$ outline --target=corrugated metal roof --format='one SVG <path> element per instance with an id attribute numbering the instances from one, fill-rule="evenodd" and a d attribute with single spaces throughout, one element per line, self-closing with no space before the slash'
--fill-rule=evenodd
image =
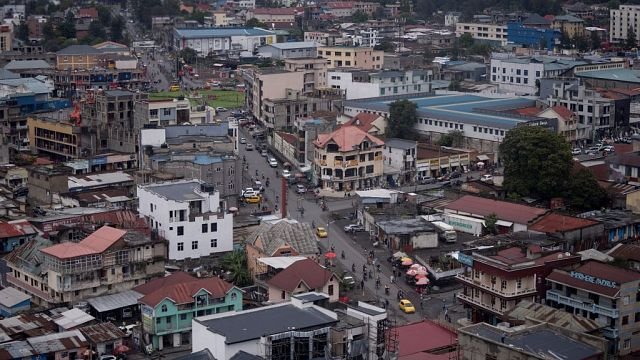
<path id="1" fill-rule="evenodd" d="M 60 314 L 60 317 L 54 319 L 53 321 L 59 326 L 64 329 L 72 329 L 87 323 L 96 319 L 94 317 L 77 308 L 73 308 Z"/>
<path id="2" fill-rule="evenodd" d="M 123 292 L 111 295 L 109 295 L 88 299 L 87 301 L 96 311 L 100 312 L 104 312 L 113 310 L 128 306 L 136 305 L 138 303 L 138 299 L 142 298 L 144 295 L 133 290 L 128 290 Z"/>
<path id="3" fill-rule="evenodd" d="M 38 354 L 45 354 L 60 351 L 76 349 L 87 347 L 88 343 L 82 333 L 78 330 L 73 330 L 64 332 L 29 338 L 27 341 Z"/>
<path id="4" fill-rule="evenodd" d="M 176 29 L 175 32 L 178 38 L 211 38 L 220 37 L 243 36 L 259 36 L 276 35 L 271 31 L 258 28 L 204 28 L 202 29 Z"/>
<path id="5" fill-rule="evenodd" d="M 580 333 L 590 332 L 598 329 L 602 327 L 596 321 L 580 316 L 576 315 L 545 305 L 532 302 L 528 300 L 523 300 L 513 309 L 505 313 L 506 317 L 523 321 L 528 318 L 531 318 L 545 322 Z"/>

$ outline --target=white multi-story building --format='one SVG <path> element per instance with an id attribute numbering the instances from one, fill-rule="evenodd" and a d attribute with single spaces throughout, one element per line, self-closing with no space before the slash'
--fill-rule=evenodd
<path id="1" fill-rule="evenodd" d="M 507 45 L 507 26 L 498 24 L 470 23 L 456 23 L 456 36 L 459 37 L 465 34 L 470 34 L 474 39 L 488 41 L 497 43 L 502 46 Z"/>
<path id="2" fill-rule="evenodd" d="M 450 27 L 456 26 L 461 16 L 461 12 L 449 12 L 445 14 L 445 26 L 452 26 Z"/>
<path id="3" fill-rule="evenodd" d="M 221 53 L 225 53 L 232 50 L 239 51 L 248 51 L 252 52 L 261 46 L 276 43 L 276 36 L 274 32 L 258 28 L 199 28 L 195 29 L 174 29 L 174 45 L 176 49 L 181 50 L 188 48 L 195 50 L 199 56 L 206 56 L 210 54 Z"/>
<path id="4" fill-rule="evenodd" d="M 616 43 L 626 41 L 629 28 L 633 29 L 635 33 L 636 39 L 638 39 L 640 35 L 639 21 L 640 11 L 640 5 L 620 5 L 618 9 L 610 9 L 610 28 L 609 35 L 610 41 Z"/>
<path id="5" fill-rule="evenodd" d="M 536 81 L 542 78 L 546 78 L 558 76 L 575 66 L 586 64 L 586 61 L 579 61 L 569 58 L 561 58 L 545 56 L 529 57 L 518 57 L 508 54 L 494 54 L 491 59 L 490 74 L 490 80 L 492 84 L 497 84 L 500 92 L 507 93 L 512 93 L 518 95 L 532 95 L 536 94 L 537 88 Z"/>
<path id="6" fill-rule="evenodd" d="M 341 89 L 345 90 L 347 100 L 394 95 L 409 95 L 421 93 L 426 93 L 431 91 L 432 70 L 387 71 L 339 70 L 328 72 L 327 76 L 328 86 L 332 88 Z"/>
<path id="7" fill-rule="evenodd" d="M 401 138 L 392 138 L 386 139 L 384 147 L 383 156 L 384 160 L 383 171 L 389 181 L 390 177 L 396 185 L 406 185 L 414 182 L 415 178 L 416 165 L 417 145 L 416 141 L 400 139 Z"/>
<path id="8" fill-rule="evenodd" d="M 231 213 L 227 212 L 218 192 L 212 186 L 198 180 L 180 180 L 182 181 L 145 185 L 138 185 L 137 192 L 139 203 L 138 212 L 147 220 L 151 228 L 169 242 L 168 258 L 172 260 L 183 260 L 189 258 L 198 258 L 216 253 L 227 252 L 233 250 L 233 217 Z"/>

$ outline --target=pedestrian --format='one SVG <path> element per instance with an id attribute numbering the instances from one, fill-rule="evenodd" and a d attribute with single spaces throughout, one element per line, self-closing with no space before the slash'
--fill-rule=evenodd
<path id="1" fill-rule="evenodd" d="M 361 289 L 364 289 L 364 279 L 362 279 L 360 283 Z"/>
<path id="2" fill-rule="evenodd" d="M 392 274 L 390 277 L 390 283 L 392 283 L 393 285 L 394 281 L 394 277 Z"/>

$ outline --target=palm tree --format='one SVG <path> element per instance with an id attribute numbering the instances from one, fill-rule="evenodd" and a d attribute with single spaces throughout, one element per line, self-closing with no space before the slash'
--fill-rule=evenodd
<path id="1" fill-rule="evenodd" d="M 241 287 L 246 286 L 251 284 L 251 278 L 247 266 L 247 260 L 244 251 L 239 250 L 235 250 L 225 255 L 222 260 L 222 265 L 226 271 L 230 272 L 231 276 L 231 281 L 237 286 Z"/>

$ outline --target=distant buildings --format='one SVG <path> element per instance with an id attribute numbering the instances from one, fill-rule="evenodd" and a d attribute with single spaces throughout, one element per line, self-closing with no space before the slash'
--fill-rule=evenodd
<path id="1" fill-rule="evenodd" d="M 352 47 L 326 46 L 318 49 L 318 56 L 327 59 L 328 67 L 331 68 L 355 68 L 367 70 L 374 69 L 382 69 L 382 65 L 384 61 L 384 52 L 372 48 L 360 47 Z"/>
<path id="2" fill-rule="evenodd" d="M 456 25 L 456 36 L 459 37 L 465 34 L 470 34 L 472 38 L 480 41 L 484 41 L 497 44 L 501 46 L 506 45 L 508 40 L 507 33 L 507 26 L 498 24 L 474 23 L 466 23 L 458 22 Z"/>
<path id="3" fill-rule="evenodd" d="M 365 98 L 373 98 L 382 96 L 399 95 L 410 95 L 431 92 L 431 82 L 433 75 L 431 70 L 384 71 L 348 70 L 335 69 L 327 73 L 328 86 L 332 88 L 344 90 L 347 100 Z"/>
<path id="4" fill-rule="evenodd" d="M 239 52 L 244 51 L 252 52 L 261 46 L 276 43 L 276 36 L 274 32 L 267 30 L 256 28 L 203 28 L 199 29 L 175 29 L 173 44 L 176 49 L 181 50 L 187 48 L 195 49 L 199 56 L 206 56 L 210 54 L 216 54 L 227 53 L 231 51 Z"/>
<path id="5" fill-rule="evenodd" d="M 267 45 L 259 48 L 258 52 L 273 59 L 282 60 L 286 59 L 305 58 L 316 57 L 318 46 L 318 44 L 314 42 L 286 42 L 284 43 L 279 43 Z"/>
<path id="6" fill-rule="evenodd" d="M 620 43 L 626 41 L 628 37 L 628 32 L 630 29 L 634 31 L 636 39 L 640 39 L 640 27 L 639 29 L 640 21 L 638 16 L 640 13 L 640 5 L 620 5 L 618 9 L 610 9 L 610 17 L 609 40 L 614 43 Z"/>

